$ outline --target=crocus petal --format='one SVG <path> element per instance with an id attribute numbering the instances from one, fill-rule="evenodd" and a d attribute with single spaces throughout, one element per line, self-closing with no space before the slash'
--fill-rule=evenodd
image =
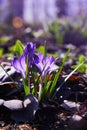
<path id="1" fill-rule="evenodd" d="M 23 54 L 20 58 L 20 63 L 23 70 L 24 71 L 26 71 L 26 59 L 24 55 Z"/>
<path id="2" fill-rule="evenodd" d="M 42 62 L 37 63 L 39 64 L 35 64 L 39 69 L 42 73 L 44 67 L 42 63 Z"/>
<path id="3" fill-rule="evenodd" d="M 51 57 L 50 58 L 50 64 L 54 64 L 55 62 L 55 60 L 53 56 Z"/>
<path id="4" fill-rule="evenodd" d="M 49 67 L 50 69 L 49 65 L 47 68 L 43 70 L 42 74 L 42 78 L 44 78 L 49 71 Z"/>
<path id="5" fill-rule="evenodd" d="M 35 59 L 34 58 L 35 56 L 34 51 L 36 47 L 32 42 L 31 42 L 27 43 L 27 44 L 23 52 L 23 56 L 24 54 L 26 58 L 28 55 L 28 61 L 29 67 L 33 64 Z"/>
<path id="6" fill-rule="evenodd" d="M 39 53 L 37 57 L 39 57 L 35 59 L 34 64 L 37 66 L 35 67 L 39 67 L 38 68 L 42 73 L 44 66 L 42 62 L 43 58 L 44 58 L 42 53 Z"/>
<path id="7" fill-rule="evenodd" d="M 27 43 L 27 44 L 24 50 L 24 54 L 26 55 L 30 55 L 34 54 L 34 51 L 36 47 L 32 42 L 31 42 Z"/>
<path id="8" fill-rule="evenodd" d="M 46 56 L 43 61 L 44 66 L 44 70 L 47 71 L 48 71 L 51 65 L 51 57 L 50 56 Z"/>
<path id="9" fill-rule="evenodd" d="M 16 71 L 22 74 L 25 79 L 25 72 L 26 68 L 24 68 L 25 66 L 25 64 L 23 60 L 24 57 L 22 55 L 19 60 L 16 56 L 14 59 L 12 63 L 13 67 L 17 70 Z M 23 63 L 22 64 L 22 62 L 23 62 Z"/>
<path id="10" fill-rule="evenodd" d="M 34 56 L 34 63 L 38 63 L 37 64 L 39 63 L 39 58 L 35 53 Z"/>
<path id="11" fill-rule="evenodd" d="M 42 53 L 39 53 L 38 58 L 39 58 L 39 62 L 35 63 L 35 64 L 39 69 L 42 73 L 42 77 L 43 79 L 46 75 L 46 74 L 56 70 L 57 68 L 58 70 L 58 66 L 55 65 L 55 61 L 56 61 L 53 56 L 48 56 L 44 57 Z"/>
<path id="12" fill-rule="evenodd" d="M 51 65 L 51 66 L 49 70 L 49 74 L 50 73 L 59 69 L 60 68 L 56 65 L 55 64 Z"/>
<path id="13" fill-rule="evenodd" d="M 44 58 L 43 54 L 41 53 L 38 54 L 39 60 L 41 63 Z"/>
<path id="14" fill-rule="evenodd" d="M 18 58 L 16 57 L 15 57 L 12 63 L 13 67 L 19 72 L 20 72 L 21 65 Z"/>

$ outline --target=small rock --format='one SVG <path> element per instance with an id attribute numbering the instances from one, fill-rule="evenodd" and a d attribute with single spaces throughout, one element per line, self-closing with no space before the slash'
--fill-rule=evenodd
<path id="1" fill-rule="evenodd" d="M 23 109 L 19 111 L 16 111 L 12 112 L 11 118 L 17 122 L 29 122 L 30 121 L 31 122 L 34 118 L 34 116 L 36 112 L 38 109 L 39 104 L 37 99 L 31 94 L 28 96 L 26 96 L 23 102 Z"/>
<path id="2" fill-rule="evenodd" d="M 23 108 L 22 101 L 20 100 L 8 100 L 10 101 L 5 101 L 3 105 L 9 109 L 12 110 L 19 110 Z"/>
<path id="3" fill-rule="evenodd" d="M 26 108 L 30 103 L 31 105 L 31 101 L 28 97 L 23 103 L 24 108 Z"/>
<path id="4" fill-rule="evenodd" d="M 0 99 L 0 105 L 1 107 L 4 103 L 4 100 L 2 99 Z"/>
<path id="5" fill-rule="evenodd" d="M 77 108 L 81 105 L 78 103 L 66 100 L 64 100 L 64 102 L 60 105 L 67 110 L 73 111 L 77 110 Z"/>

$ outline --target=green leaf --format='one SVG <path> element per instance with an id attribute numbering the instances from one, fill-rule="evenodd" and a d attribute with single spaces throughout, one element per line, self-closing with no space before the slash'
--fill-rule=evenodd
<path id="1" fill-rule="evenodd" d="M 37 50 L 38 53 L 42 52 L 43 56 L 46 52 L 44 51 L 46 51 L 45 46 L 42 45 L 38 47 Z"/>
<path id="2" fill-rule="evenodd" d="M 75 69 L 80 63 L 81 65 L 81 63 L 86 61 L 86 59 L 84 55 L 81 55 L 78 60 L 77 65 L 73 65 L 71 68 Z M 87 64 L 84 63 L 84 64 L 79 67 L 77 71 L 80 72 L 84 73 L 85 71 L 86 73 Z"/>
<path id="3" fill-rule="evenodd" d="M 24 47 L 22 43 L 20 43 L 22 42 L 18 40 L 17 39 L 15 48 L 16 54 L 20 57 L 22 55 Z"/>
<path id="4" fill-rule="evenodd" d="M 52 99 L 55 97 L 58 92 L 62 87 L 65 82 L 73 75 L 75 71 L 77 71 L 79 67 L 80 67 L 85 63 L 83 62 L 81 63 L 70 73 L 60 85 L 56 90 L 52 97 Z"/>
<path id="5" fill-rule="evenodd" d="M 0 58 L 1 58 L 4 52 L 4 49 L 0 49 Z"/>
<path id="6" fill-rule="evenodd" d="M 14 45 L 9 48 L 9 52 L 10 51 L 17 54 L 18 58 L 19 57 L 22 55 L 24 47 L 22 43 L 20 42 L 22 41 L 17 40 L 15 45 Z"/>
<path id="7" fill-rule="evenodd" d="M 9 47 L 9 51 L 13 53 L 15 53 L 16 48 L 15 50 L 16 46 L 16 45 L 12 45 L 14 46 Z"/>
<path id="8" fill-rule="evenodd" d="M 26 73 L 25 86 L 25 90 L 27 96 L 30 92 L 30 80 L 29 73 L 29 69 L 28 56 L 26 58 Z"/>
<path id="9" fill-rule="evenodd" d="M 45 99 L 43 98 L 45 98 L 47 94 L 52 81 L 48 81 L 46 85 L 45 84 L 41 91 L 40 98 L 39 100 L 41 101 Z"/>
<path id="10" fill-rule="evenodd" d="M 86 72 L 87 64 L 84 63 L 84 64 L 77 69 L 77 71 L 82 73 Z M 79 64 L 75 65 L 74 64 L 71 68 L 75 69 L 75 67 L 76 69 Z"/>
<path id="11" fill-rule="evenodd" d="M 79 63 L 85 62 L 86 59 L 84 55 L 81 55 L 79 58 Z"/>
<path id="12" fill-rule="evenodd" d="M 23 79 L 24 91 L 24 92 L 26 96 L 30 94 L 28 93 L 30 93 L 28 84 L 27 80 Z"/>
<path id="13" fill-rule="evenodd" d="M 56 73 L 53 81 L 52 84 L 50 91 L 50 96 L 52 96 L 55 89 L 55 87 L 59 78 L 61 72 L 63 68 L 64 64 L 67 59 L 68 55 L 70 52 L 71 48 L 69 48 L 65 55 L 65 57 L 63 58 L 61 66 L 59 67 L 59 71 L 57 72 Z"/>
<path id="14" fill-rule="evenodd" d="M 46 57 L 47 53 L 46 44 L 46 40 L 44 43 L 44 57 Z"/>
<path id="15" fill-rule="evenodd" d="M 10 38 L 5 36 L 0 38 L 0 43 L 4 43 L 8 42 L 9 39 Z"/>
<path id="16" fill-rule="evenodd" d="M 26 96 L 30 94 L 30 83 L 29 74 L 28 61 L 28 55 L 26 58 L 26 78 L 21 77 L 23 78 L 24 91 Z"/>

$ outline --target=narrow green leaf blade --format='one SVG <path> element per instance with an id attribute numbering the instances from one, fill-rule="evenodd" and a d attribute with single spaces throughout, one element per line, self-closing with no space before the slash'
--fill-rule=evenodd
<path id="1" fill-rule="evenodd" d="M 59 78 L 61 72 L 63 68 L 64 64 L 67 59 L 68 55 L 70 52 L 71 48 L 69 48 L 65 55 L 65 57 L 63 59 L 61 66 L 59 67 L 59 71 L 56 73 L 53 81 L 52 84 L 50 91 L 50 96 L 52 96 L 57 82 Z"/>
<path id="2" fill-rule="evenodd" d="M 16 43 L 15 50 L 16 54 L 20 57 L 22 55 L 24 47 L 22 43 L 20 42 L 22 41 L 17 40 Z"/>
<path id="3" fill-rule="evenodd" d="M 51 81 L 47 82 L 47 83 L 42 89 L 40 96 L 40 101 L 42 101 L 45 97 L 48 91 L 52 81 Z"/>
<path id="4" fill-rule="evenodd" d="M 80 64 L 70 73 L 60 85 L 56 90 L 52 97 L 52 100 L 56 95 L 59 90 L 60 90 L 63 85 L 72 75 L 72 73 L 73 75 L 75 71 L 78 70 L 79 66 L 80 68 L 84 63 L 84 62 Z"/>

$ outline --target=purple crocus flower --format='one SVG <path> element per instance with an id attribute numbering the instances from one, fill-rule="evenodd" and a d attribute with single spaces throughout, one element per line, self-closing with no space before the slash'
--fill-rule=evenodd
<path id="1" fill-rule="evenodd" d="M 36 62 L 38 58 L 34 53 L 34 51 L 36 47 L 35 46 L 32 42 L 31 42 L 27 43 L 27 44 L 24 50 L 22 55 L 21 55 L 19 59 L 16 57 L 14 59 L 12 63 L 12 64 L 17 71 L 17 72 L 21 73 L 24 78 L 26 78 L 26 59 L 28 56 L 28 64 L 30 68 L 31 66 L 36 59 Z"/>
<path id="2" fill-rule="evenodd" d="M 39 62 L 36 63 L 35 61 L 35 64 L 39 69 L 42 73 L 42 77 L 43 79 L 46 75 L 46 74 L 51 72 L 59 68 L 57 67 L 59 66 L 55 65 L 55 60 L 53 56 L 48 56 L 44 57 L 42 53 L 39 53 L 38 58 L 39 58 Z"/>
<path id="3" fill-rule="evenodd" d="M 31 42 L 27 43 L 27 44 L 25 48 L 23 53 L 25 56 L 26 58 L 28 55 L 28 63 L 30 67 L 34 62 L 34 59 L 35 61 L 37 57 L 38 58 L 34 52 L 36 48 L 35 44 L 34 44 Z"/>
<path id="4" fill-rule="evenodd" d="M 19 60 L 16 56 L 12 62 L 13 67 L 15 68 L 17 72 L 21 73 L 24 78 L 26 78 L 26 65 L 25 56 L 24 55 L 20 56 Z"/>
<path id="5" fill-rule="evenodd" d="M 28 42 L 24 50 L 25 55 L 27 55 L 29 52 L 32 56 L 33 55 L 36 48 L 36 45 L 31 42 Z"/>

